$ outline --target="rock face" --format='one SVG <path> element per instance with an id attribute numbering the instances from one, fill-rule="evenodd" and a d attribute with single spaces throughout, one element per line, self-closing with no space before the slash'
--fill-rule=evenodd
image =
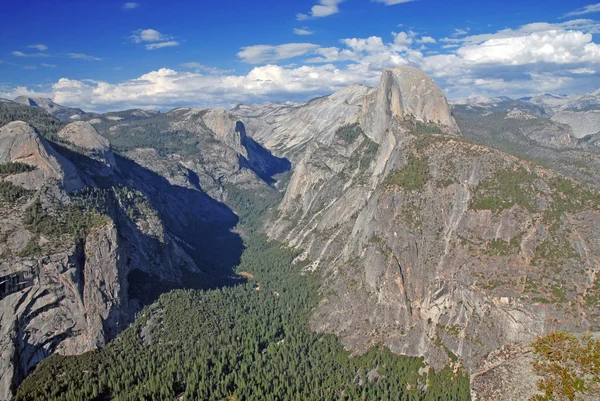
<path id="1" fill-rule="evenodd" d="M 358 125 L 337 129 L 329 143 L 316 136 L 308 142 L 296 166 L 277 215 L 272 217 L 266 227 L 269 236 L 304 251 L 302 257 L 314 262 L 306 269 L 322 271 L 327 279 L 323 286 L 324 299 L 311 317 L 313 329 L 336 334 L 348 348 L 360 352 L 375 344 L 384 344 L 396 353 L 423 357 L 436 368 L 448 363 L 456 354 L 474 377 L 474 395 L 486 400 L 486 380 L 492 376 L 490 368 L 510 370 L 513 363 L 531 378 L 528 364 L 515 361 L 523 354 L 499 352 L 505 349 L 522 349 L 537 335 L 558 329 L 597 331 L 600 313 L 596 283 L 600 258 L 600 213 L 598 203 L 577 200 L 597 197 L 554 172 L 489 147 L 472 144 L 459 137 L 449 108 L 438 90 L 413 69 L 384 72 L 382 88 L 366 97 Z M 527 399 L 533 389 L 520 378 L 514 377 L 493 387 L 493 391 L 508 393 L 502 386 L 513 386 L 517 399 Z M 503 120 L 534 121 L 520 113 L 503 113 Z"/>
<path id="2" fill-rule="evenodd" d="M 408 115 L 422 122 L 432 122 L 445 127 L 451 132 L 457 132 L 458 128 L 452 116 L 446 97 L 429 76 L 414 67 L 405 66 L 392 69 L 387 69 L 383 71 L 379 89 L 364 99 L 360 119 L 361 126 L 366 134 L 378 143 L 380 143 L 393 118 L 403 118 Z"/>
<path id="3" fill-rule="evenodd" d="M 76 169 L 72 163 L 54 151 L 42 137 L 29 125 L 21 121 L 17 121 L 6 125 L 0 129 L 0 164 L 17 162 L 26 164 L 35 167 L 33 171 L 10 176 L 9 180 L 28 189 L 39 189 L 47 180 L 52 179 L 61 183 L 68 192 L 83 188 L 83 183 Z"/>
<path id="4" fill-rule="evenodd" d="M 60 105 L 47 98 L 30 98 L 26 96 L 20 96 L 13 100 L 17 103 L 28 106 L 42 109 L 55 116 L 63 122 L 67 123 L 84 119 L 88 119 L 93 117 L 94 113 L 87 113 L 78 108 L 71 108 Z"/>
<path id="5" fill-rule="evenodd" d="M 153 301 L 159 294 L 170 289 L 183 287 L 208 288 L 225 284 L 239 260 L 243 247 L 239 234 L 231 231 L 239 219 L 232 211 L 206 193 L 194 168 L 213 183 L 215 196 L 225 196 L 224 183 L 249 187 L 267 185 L 259 176 L 260 172 L 271 173 L 280 161 L 245 135 L 244 126 L 224 111 L 211 112 L 213 131 L 193 112 L 187 111 L 168 116 L 149 114 L 127 119 L 128 123 L 165 118 L 167 129 L 194 130 L 206 146 L 194 157 L 178 153 L 166 154 L 150 149 L 133 149 L 126 153 L 131 159 L 112 154 L 110 143 L 86 122 L 71 123 L 55 134 L 58 144 L 48 142 L 25 122 L 12 122 L 0 129 L 0 164 L 19 162 L 35 167 L 30 172 L 0 175 L 0 179 L 31 190 L 16 200 L 0 196 L 0 351 L 0 399 L 9 399 L 20 382 L 43 359 L 54 353 L 66 355 L 77 354 L 102 347 L 130 323 L 141 306 Z M 84 221 L 85 230 L 71 231 L 63 218 L 73 207 L 80 208 L 66 218 Z M 180 114 L 189 113 L 190 118 L 179 118 Z M 253 162 L 264 170 L 250 168 Z"/>
<path id="6" fill-rule="evenodd" d="M 308 143 L 317 137 L 322 143 L 327 143 L 333 140 L 336 130 L 341 126 L 356 122 L 365 96 L 375 90 L 359 84 L 353 84 L 331 95 L 314 99 L 302 105 L 283 103 L 285 104 L 270 103 L 262 105 L 238 105 L 231 110 L 232 114 L 243 120 L 249 135 L 279 156 L 284 156 L 296 163 Z"/>
<path id="7" fill-rule="evenodd" d="M 600 132 L 600 110 L 577 111 L 571 110 L 565 110 L 557 113 L 552 116 L 552 120 L 560 123 L 569 125 L 572 128 L 573 134 L 576 138 L 582 138 L 588 135 L 592 135 Z"/>
<path id="8" fill-rule="evenodd" d="M 68 144 L 85 150 L 88 156 L 104 163 L 109 167 L 114 167 L 116 163 L 108 140 L 100 135 L 90 123 L 78 121 L 70 124 L 63 128 L 58 134 L 58 138 Z"/>

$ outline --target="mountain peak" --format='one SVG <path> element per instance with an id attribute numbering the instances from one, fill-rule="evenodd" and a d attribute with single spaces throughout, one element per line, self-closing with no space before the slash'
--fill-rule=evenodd
<path id="1" fill-rule="evenodd" d="M 365 132 L 377 142 L 381 140 L 391 121 L 395 117 L 412 116 L 421 122 L 432 122 L 445 127 L 451 132 L 458 133 L 458 128 L 452 115 L 447 99 L 441 90 L 427 74 L 416 68 L 408 66 L 401 66 L 395 68 L 383 70 L 379 88 L 364 99 L 360 120 Z"/>
<path id="2" fill-rule="evenodd" d="M 53 149 L 36 131 L 33 127 L 22 121 L 13 121 L 0 128 L 0 164 L 20 162 L 35 168 L 33 171 L 15 175 L 9 178 L 14 183 L 28 189 L 40 189 L 50 178 L 59 181 L 67 192 L 83 188 L 83 184 L 75 167 L 72 163 Z"/>

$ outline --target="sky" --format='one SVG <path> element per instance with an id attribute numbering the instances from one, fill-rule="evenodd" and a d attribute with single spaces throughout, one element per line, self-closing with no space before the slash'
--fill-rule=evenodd
<path id="1" fill-rule="evenodd" d="M 289 101 L 299 102 L 331 93 L 354 82 L 377 87 L 382 69 L 411 64 L 432 76 L 450 100 L 478 96 L 509 96 L 514 98 L 542 93 L 562 94 L 591 92 L 600 89 L 600 3 L 571 0 L 472 0 L 458 1 L 436 0 L 214 0 L 186 1 L 138 0 L 131 2 L 100 0 L 20 0 L 3 3 L 0 30 L 0 97 L 11 99 L 21 95 L 48 97 L 60 104 L 97 112 L 134 108 L 167 110 L 176 107 L 228 108 L 236 104 Z"/>

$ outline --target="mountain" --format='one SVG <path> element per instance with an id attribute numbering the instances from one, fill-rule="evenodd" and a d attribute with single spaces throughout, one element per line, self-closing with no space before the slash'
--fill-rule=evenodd
<path id="1" fill-rule="evenodd" d="M 0 323 L 2 329 L 1 352 L 6 356 L 1 362 L 0 399 L 9 399 L 21 381 L 44 359 L 52 354 L 73 355 L 103 347 L 131 323 L 143 306 L 152 302 L 162 293 L 174 288 L 212 288 L 232 283 L 232 270 L 239 262 L 243 247 L 239 234 L 231 231 L 239 219 L 221 200 L 241 189 L 270 191 L 271 176 L 289 168 L 287 161 L 275 157 L 245 134 L 244 127 L 224 111 L 176 110 L 167 115 L 152 113 L 127 120 L 131 131 L 125 129 L 120 120 L 108 120 L 97 130 L 91 123 L 79 121 L 66 125 L 52 123 L 54 118 L 38 107 L 12 106 L 1 110 L 3 119 L 28 118 L 35 127 L 23 121 L 12 121 L 0 129 Z M 149 136 L 145 141 L 136 142 L 140 129 L 147 129 Z M 111 138 L 117 143 L 119 152 L 114 152 Z"/>
<path id="2" fill-rule="evenodd" d="M 552 168 L 569 177 L 598 186 L 600 185 L 600 178 L 597 173 L 600 166 L 600 146 L 591 137 L 581 138 L 576 137 L 572 126 L 559 122 L 556 117 L 549 118 L 548 114 L 535 105 L 523 100 L 505 100 L 486 102 L 462 101 L 453 103 L 452 112 L 465 138 L 479 144 L 496 148 L 525 159 L 532 160 Z"/>
<path id="3" fill-rule="evenodd" d="M 550 118 L 557 123 L 565 124 L 571 127 L 571 136 L 579 138 L 600 132 L 600 95 L 597 91 L 585 94 L 557 95 L 546 94 L 515 100 L 504 98 L 489 99 L 485 98 L 477 98 L 455 101 L 453 105 L 487 109 L 492 112 L 505 111 L 512 109 L 518 109 L 537 116 Z"/>
<path id="4" fill-rule="evenodd" d="M 318 272 L 325 278 L 320 287 L 324 298 L 312 315 L 311 326 L 317 331 L 337 334 L 346 347 L 358 353 L 380 343 L 397 353 L 424 357 L 432 365 L 438 368 L 458 356 L 472 375 L 473 394 L 483 400 L 502 390 L 508 399 L 525 399 L 534 387 L 526 345 L 537 335 L 561 328 L 574 331 L 599 330 L 596 278 L 600 250 L 597 239 L 600 217 L 598 192 L 533 163 L 486 146 L 477 145 L 462 138 L 442 92 L 413 68 L 384 71 L 379 89 L 369 92 L 349 125 L 339 126 L 333 136 L 323 137 L 318 131 L 306 140 L 278 211 L 265 225 L 269 238 L 286 243 L 302 252 L 300 259 L 312 261 L 306 270 Z M 512 110 L 500 113 L 505 124 L 532 125 L 526 133 L 530 148 L 538 141 L 559 147 L 572 143 L 566 128 L 535 115 Z M 272 132 L 286 132 L 289 128 L 275 124 L 254 135 L 268 145 Z M 274 145 L 273 152 L 287 152 L 281 145 Z M 300 114 L 308 104 L 293 107 Z"/>
<path id="5" fill-rule="evenodd" d="M 276 154 L 284 156 L 293 161 L 297 161 L 297 156 L 303 151 L 307 143 L 314 137 L 319 137 L 322 142 L 334 140 L 335 132 L 339 126 L 356 122 L 358 117 L 357 113 L 361 109 L 363 100 L 367 94 L 372 93 L 374 89 L 358 84 L 354 84 L 331 95 L 314 99 L 305 104 L 271 103 L 260 105 L 239 105 L 231 109 L 231 113 L 243 121 L 250 135 L 259 142 Z"/>
<path id="6" fill-rule="evenodd" d="M 124 396 L 205 398 L 215 391 L 220 398 L 288 394 L 305 399 L 379 397 L 389 393 L 419 399 L 468 399 L 463 384 L 469 372 L 473 399 L 528 399 L 535 389 L 530 343 L 536 336 L 559 330 L 600 333 L 600 240 L 600 155 L 595 134 L 578 139 L 569 126 L 551 119 L 562 105 L 594 104 L 587 98 L 478 99 L 450 104 L 431 78 L 412 66 L 383 70 L 379 88 L 355 85 L 305 103 L 238 105 L 228 111 L 179 108 L 163 113 L 136 110 L 108 113 L 65 126 L 35 107 L 0 104 L 0 121 L 7 122 L 0 139 L 2 204 L 2 315 L 4 363 L 0 398 L 9 398 L 21 380 L 39 366 L 20 388 L 20 399 L 44 399 L 50 389 L 81 398 L 110 396 L 115 390 Z M 118 335 L 105 350 L 76 357 L 43 359 L 51 354 L 75 354 L 102 347 Z M 24 149 L 38 149 L 40 163 L 28 162 L 29 152 L 13 153 L 14 142 Z M 219 289 L 212 292 L 177 291 L 157 297 L 171 288 Z M 248 283 L 222 288 L 241 279 L 232 275 L 235 266 Z M 29 122 L 10 122 L 18 115 Z"/>
<path id="7" fill-rule="evenodd" d="M 55 116 L 60 120 L 64 122 L 70 122 L 88 118 L 90 118 L 95 114 L 91 113 L 87 113 L 78 108 L 71 108 L 60 105 L 47 98 L 31 98 L 23 95 L 16 98 L 14 102 L 27 106 L 40 108 Z"/>

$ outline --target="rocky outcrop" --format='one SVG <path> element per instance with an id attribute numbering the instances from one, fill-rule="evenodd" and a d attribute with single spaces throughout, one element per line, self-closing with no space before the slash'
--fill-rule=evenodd
<path id="1" fill-rule="evenodd" d="M 53 115 L 62 121 L 67 123 L 79 120 L 92 118 L 96 114 L 92 113 L 88 113 L 78 108 L 72 108 L 60 105 L 48 98 L 31 98 L 23 95 L 18 97 L 14 100 L 15 102 L 26 106 L 40 108 Z"/>
<path id="2" fill-rule="evenodd" d="M 22 379 L 30 373 L 37 363 L 54 353 L 66 355 L 77 354 L 102 347 L 128 325 L 143 305 L 154 300 L 161 292 L 178 287 L 207 288 L 225 279 L 239 259 L 242 245 L 238 235 L 230 231 L 238 219 L 230 210 L 204 193 L 193 174 L 175 160 L 179 167 L 169 181 L 166 177 L 174 162 L 168 159 L 155 171 L 113 154 L 109 143 L 87 123 L 74 123 L 64 128 L 56 137 L 60 140 L 59 153 L 28 124 L 13 121 L 0 129 L 0 164 L 19 162 L 35 167 L 29 172 L 2 175 L 3 179 L 32 190 L 16 200 L 0 197 L 0 351 L 0 399 L 9 399 Z M 77 219 L 85 225 L 73 232 L 65 218 Z M 156 167 L 158 154 L 142 155 L 149 165 Z M 66 214 L 76 203 L 82 206 L 66 218 Z M 111 167 L 124 166 L 123 171 Z"/>
<path id="3" fill-rule="evenodd" d="M 33 171 L 12 175 L 6 178 L 16 184 L 29 189 L 39 189 L 47 181 L 51 179 L 61 183 L 64 189 L 68 192 L 83 188 L 84 185 L 77 170 L 71 162 L 56 152 L 31 126 L 24 122 L 19 121 L 9 123 L 0 129 L 0 164 L 18 162 L 34 167 Z"/>
<path id="4" fill-rule="evenodd" d="M 537 335 L 558 329 L 598 331 L 597 317 L 600 313 L 596 283 L 600 258 L 600 213 L 598 204 L 575 201 L 589 193 L 554 172 L 494 149 L 466 142 L 457 135 L 449 109 L 436 109 L 437 115 L 447 117 L 444 124 L 431 123 L 432 109 L 425 105 L 444 105 L 436 88 L 396 82 L 399 75 L 414 79 L 412 72 L 405 75 L 385 71 L 383 81 L 389 93 L 376 92 L 367 97 L 360 121 L 365 132 L 340 130 L 328 145 L 316 138 L 308 144 L 293 174 L 278 212 L 266 225 L 269 236 L 305 252 L 297 260 L 312 260 L 306 271 L 319 270 L 327 278 L 322 287 L 324 298 L 312 317 L 313 329 L 338 335 L 347 348 L 361 352 L 376 344 L 384 344 L 396 353 L 423 357 L 436 368 L 451 362 L 456 354 L 475 379 L 474 390 L 485 388 L 500 350 L 525 347 Z M 512 386 L 518 399 L 526 399 L 532 390 L 518 376 L 499 382 L 493 391 L 511 393 L 502 386 Z M 403 112 L 402 87 L 412 88 L 413 114 Z M 511 359 L 507 357 L 494 372 L 510 368 Z M 531 378 L 528 364 L 519 362 L 518 367 Z M 504 113 L 502 118 L 508 121 L 518 116 Z M 566 196 L 575 203 L 562 204 Z M 563 193 L 573 186 L 574 193 Z"/>
<path id="5" fill-rule="evenodd" d="M 571 126 L 573 136 L 577 138 L 582 138 L 588 135 L 592 135 L 600 132 L 600 110 L 577 111 L 571 110 L 563 110 L 565 111 L 560 111 L 552 116 L 552 120 L 564 124 Z"/>
<path id="6" fill-rule="evenodd" d="M 279 156 L 284 156 L 294 162 L 298 161 L 307 144 L 314 139 L 326 144 L 331 142 L 337 129 L 341 126 L 356 122 L 365 96 L 375 90 L 359 84 L 353 84 L 331 95 L 314 99 L 304 104 L 284 103 L 269 103 L 261 105 L 237 105 L 230 112 L 243 121 L 250 136 Z"/>
<path id="7" fill-rule="evenodd" d="M 366 134 L 379 144 L 382 140 L 383 135 L 388 128 L 392 119 L 397 118 L 402 119 L 407 116 L 411 116 L 418 121 L 426 123 L 430 122 L 445 127 L 450 133 L 457 133 L 458 129 L 450 110 L 446 97 L 429 76 L 414 67 L 404 66 L 391 69 L 384 69 L 378 90 L 364 99 L 360 119 L 361 126 Z"/>
<path id="8" fill-rule="evenodd" d="M 109 167 L 114 168 L 116 164 L 109 142 L 106 138 L 102 137 L 90 123 L 86 122 L 75 122 L 68 125 L 58 132 L 57 136 L 59 140 L 82 151 L 88 156 L 105 164 Z"/>

